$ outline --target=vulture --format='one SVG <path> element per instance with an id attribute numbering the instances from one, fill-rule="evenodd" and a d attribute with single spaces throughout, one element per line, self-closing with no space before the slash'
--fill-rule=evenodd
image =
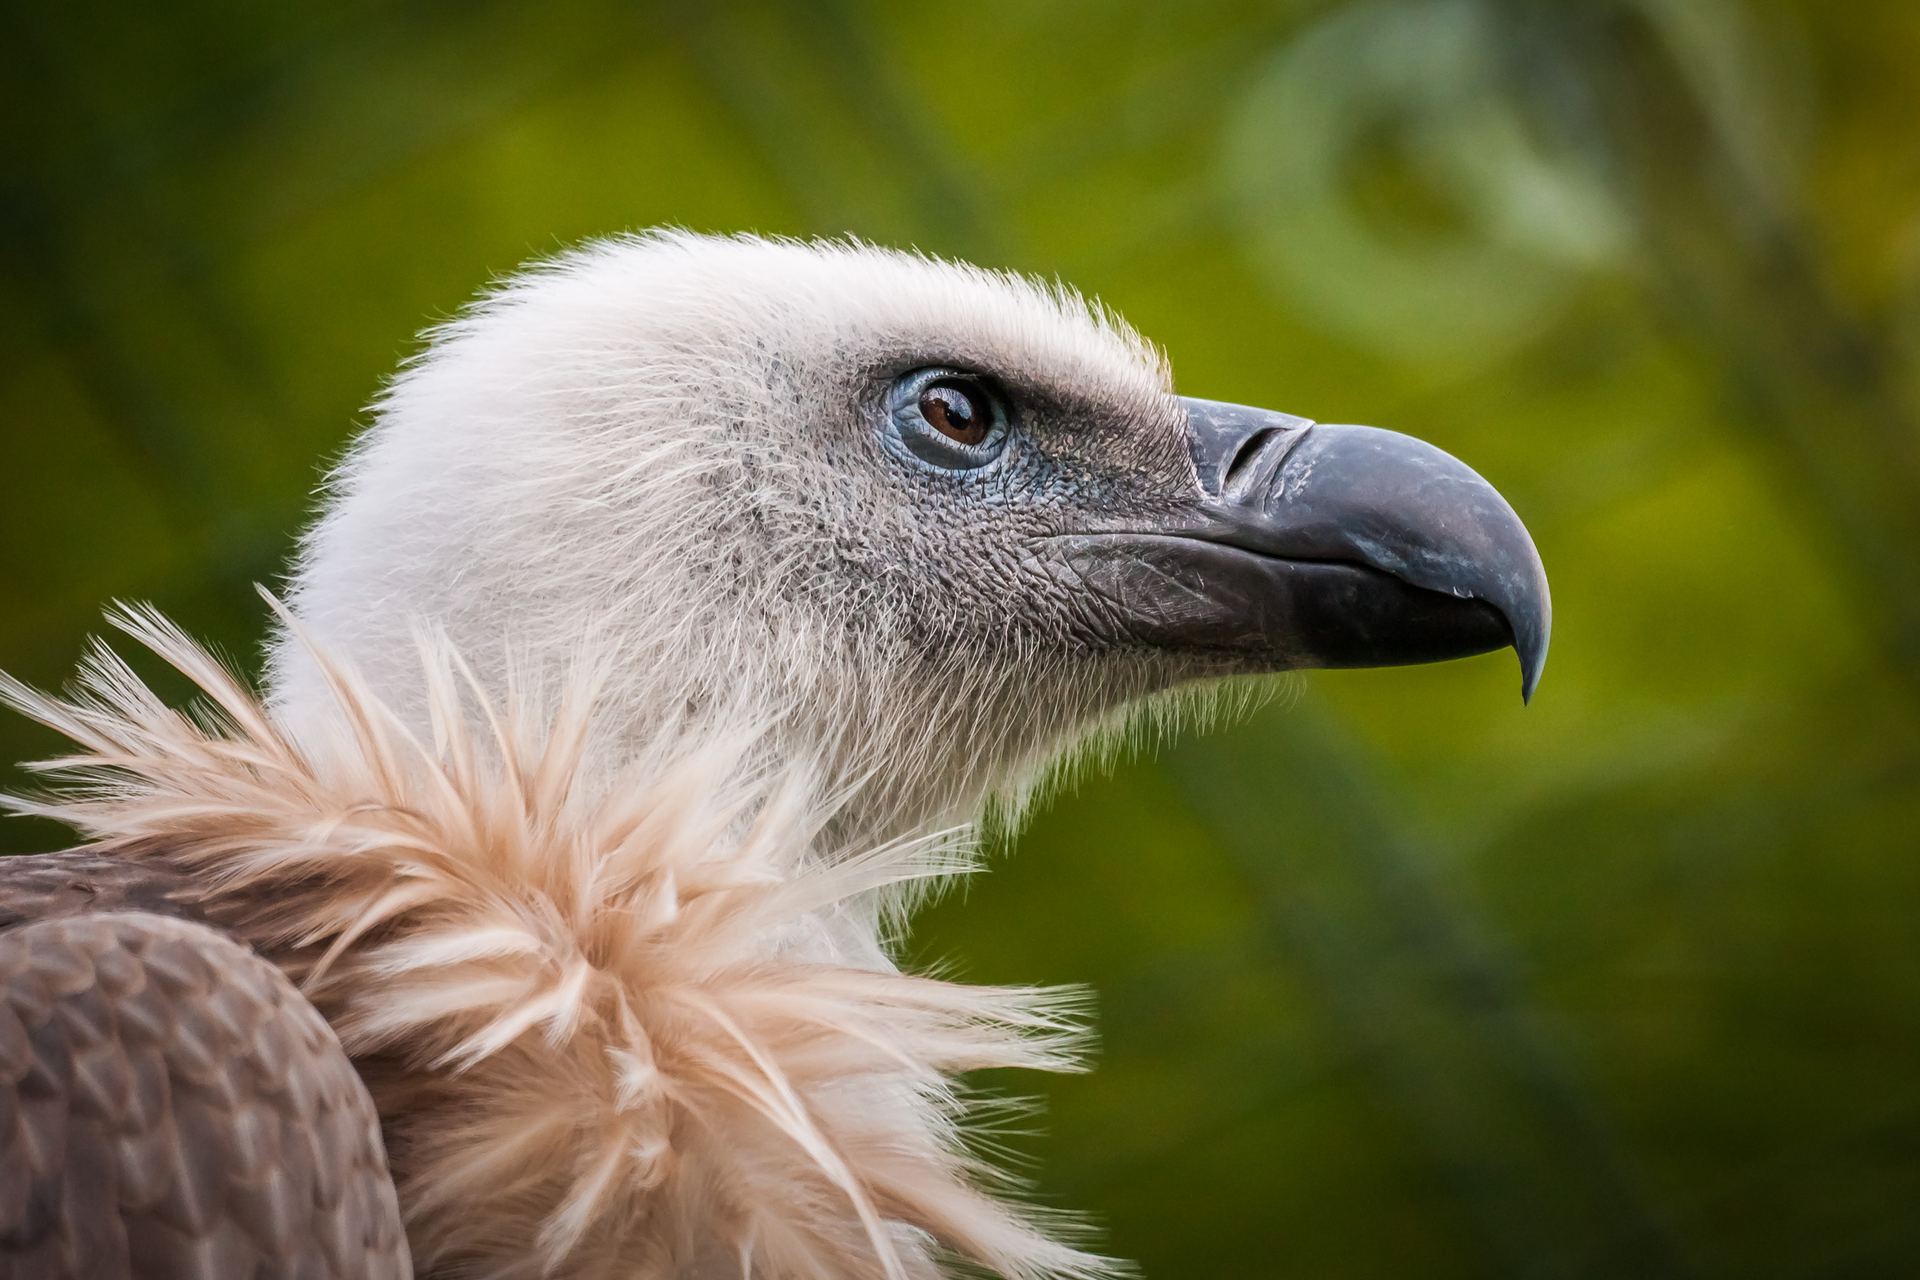
<path id="1" fill-rule="evenodd" d="M 599 242 L 524 271 L 439 330 L 382 394 L 371 425 L 331 475 L 282 594 L 258 691 L 150 608 L 118 607 L 110 619 L 198 686 L 190 708 L 169 707 L 111 650 L 97 644 L 64 695 L 5 682 L 4 700 L 73 740 L 44 793 L 9 802 L 80 831 L 78 848 L 0 862 L 0 1268 L 8 1277 L 404 1277 L 900 1280 L 989 1272 L 1014 1280 L 1111 1275 L 1074 1217 L 1032 1205 L 994 1162 L 965 1073 L 992 1067 L 1075 1068 L 1085 1013 L 1073 989 L 971 986 L 901 969 L 895 944 L 922 892 L 969 867 L 972 826 L 988 813 L 1008 822 L 1074 758 L 1199 709 L 1238 675 L 1436 661 L 1513 646 L 1530 696 L 1547 652 L 1551 605 L 1539 556 L 1513 509 L 1467 465 L 1409 436 L 1178 395 L 1163 355 L 1111 313 L 1062 286 L 852 241 L 810 242 L 665 231 Z"/>

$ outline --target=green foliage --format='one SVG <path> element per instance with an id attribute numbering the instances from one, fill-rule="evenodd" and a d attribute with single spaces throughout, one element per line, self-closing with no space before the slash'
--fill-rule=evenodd
<path id="1" fill-rule="evenodd" d="M 988 1084 L 1048 1096 L 1041 1137 L 1020 1137 L 1047 1201 L 1092 1209 L 1149 1276 L 1896 1276 L 1920 1265 L 1920 430 L 1915 427 L 1920 10 L 1903 0 L 1392 0 L 1365 4 L 1054 0 L 498 4 L 11 2 L 0 24 L 0 667 L 58 685 L 110 597 L 148 599 L 248 659 L 265 623 L 249 584 L 278 574 L 325 466 L 417 333 L 517 263 L 589 236 L 644 225 L 863 236 L 1070 279 L 1168 347 L 1184 392 L 1405 429 L 1455 451 L 1506 491 L 1538 537 L 1558 603 L 1555 649 L 1534 707 L 1521 709 L 1510 655 L 1425 669 L 1319 675 L 1239 729 L 1175 743 L 1055 802 L 986 877 L 925 915 L 913 951 L 985 981 L 1088 981 L 1100 991 L 1105 1050 L 1089 1077 Z M 43 757 L 59 744 L 7 720 L 0 760 Z M 53 848 L 62 833 L 17 820 L 0 825 L 0 849 Z"/>

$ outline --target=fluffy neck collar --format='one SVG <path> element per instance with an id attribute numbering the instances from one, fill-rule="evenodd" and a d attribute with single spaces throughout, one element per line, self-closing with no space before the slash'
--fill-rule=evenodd
<path id="1" fill-rule="evenodd" d="M 82 752 L 42 767 L 81 783 L 63 797 L 13 806 L 70 823 L 108 852 L 174 857 L 204 875 L 210 910 L 300 981 L 360 1063 L 381 1108 L 415 1255 L 424 1273 L 516 1277 L 741 1275 L 749 1280 L 932 1277 L 952 1258 L 1018 1278 L 1099 1275 L 1103 1262 L 1058 1241 L 1071 1225 L 993 1195 L 1004 1179 L 967 1150 L 963 1129 L 975 1113 L 957 1074 L 1001 1065 L 1072 1070 L 1080 1035 L 1074 991 L 970 987 L 897 972 L 885 950 L 886 929 L 919 887 L 968 868 L 952 840 L 906 840 L 863 850 L 828 848 L 834 815 L 810 769 L 768 765 L 761 724 L 691 735 L 665 726 L 608 785 L 581 785 L 596 733 L 590 689 L 576 689 L 550 716 L 488 702 L 445 644 L 421 645 L 420 687 L 431 735 L 416 735 L 348 670 L 311 654 L 339 714 L 294 736 L 206 652 L 155 614 L 130 612 L 115 623 L 196 682 L 209 703 L 193 718 L 168 709 L 106 649 L 88 659 L 77 694 L 61 701 L 7 681 L 0 698 L 76 740 Z"/>

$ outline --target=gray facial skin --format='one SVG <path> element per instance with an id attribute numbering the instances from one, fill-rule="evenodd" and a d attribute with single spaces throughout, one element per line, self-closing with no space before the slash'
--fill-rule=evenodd
<path id="1" fill-rule="evenodd" d="M 1142 649 L 1200 659 L 1209 670 L 1247 672 L 1428 663 L 1514 646 L 1521 660 L 1523 698 L 1531 698 L 1546 658 L 1552 608 L 1544 569 L 1524 525 L 1499 493 L 1459 460 L 1414 438 L 1368 427 L 1325 425 L 1267 410 L 1196 399 L 1175 399 L 1163 432 L 1077 424 L 1072 405 L 1029 404 L 1018 388 L 983 380 L 1005 417 L 982 445 L 957 447 L 931 434 L 915 400 L 933 373 L 923 371 L 897 382 L 883 437 L 896 461 L 939 487 L 943 478 L 970 492 L 970 506 L 988 505 L 1026 527 L 1027 598 L 1048 594 L 1068 602 L 1077 632 L 1090 647 Z M 1117 441 L 1170 440 L 1182 438 L 1181 457 L 1108 456 Z"/>

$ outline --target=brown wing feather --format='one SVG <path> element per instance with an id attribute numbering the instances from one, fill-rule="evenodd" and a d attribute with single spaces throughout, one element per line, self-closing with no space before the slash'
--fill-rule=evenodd
<path id="1" fill-rule="evenodd" d="M 205 922 L 209 919 L 197 904 L 196 882 L 192 874 L 159 855 L 134 858 L 77 849 L 39 855 L 0 857 L 0 929 L 35 920 L 111 911 L 137 911 Z"/>
<path id="2" fill-rule="evenodd" d="M 179 887 L 124 874 L 124 866 L 82 876 L 92 892 L 50 881 L 37 906 L 21 892 L 23 876 L 0 877 L 0 911 L 43 917 L 0 931 L 0 1277 L 129 1280 L 408 1277 L 412 1271 L 372 1101 L 328 1025 L 276 968 L 202 923 L 148 913 L 85 911 L 85 903 L 130 904 Z M 83 867 L 71 854 L 61 872 Z"/>

